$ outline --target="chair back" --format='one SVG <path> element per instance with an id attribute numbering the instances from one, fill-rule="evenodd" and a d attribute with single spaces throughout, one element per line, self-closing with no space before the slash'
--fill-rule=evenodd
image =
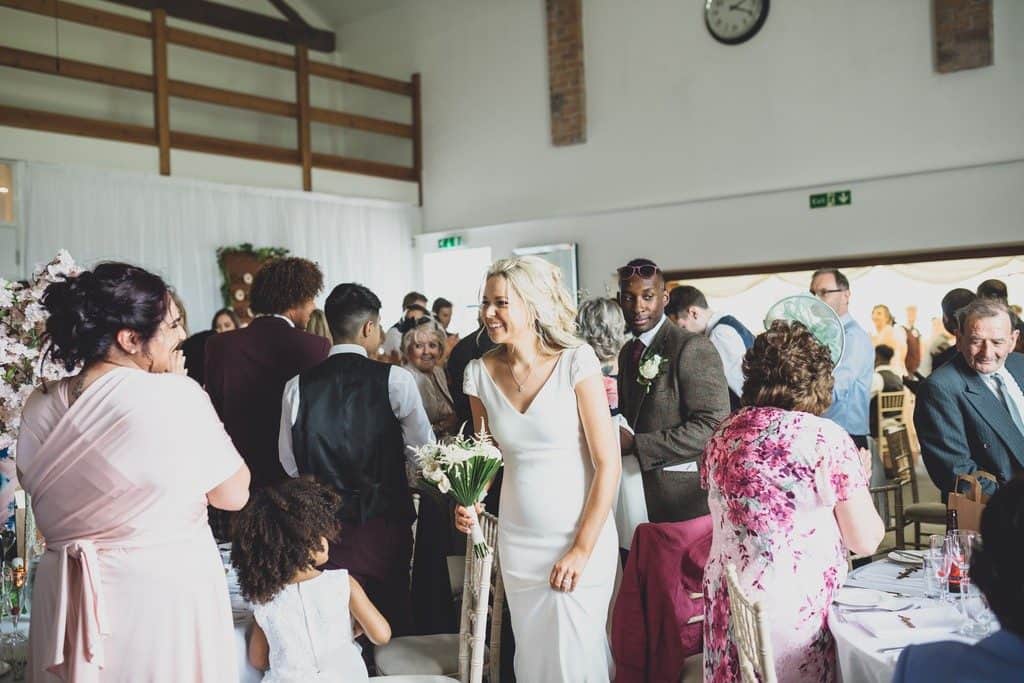
<path id="1" fill-rule="evenodd" d="M 735 564 L 729 563 L 726 569 L 727 586 L 730 604 L 729 611 L 730 631 L 738 652 L 741 676 L 743 683 L 776 683 L 776 677 L 773 652 L 764 614 L 760 603 L 749 600 L 739 583 Z"/>
<path id="2" fill-rule="evenodd" d="M 485 658 L 488 616 L 495 564 L 497 537 L 497 519 L 491 515 L 480 514 L 479 523 L 485 539 L 493 550 L 482 557 L 476 557 L 471 534 L 467 536 L 466 559 L 461 610 L 459 650 L 459 680 L 463 683 L 482 683 Z"/>
<path id="3" fill-rule="evenodd" d="M 493 565 L 491 595 L 490 635 L 488 646 L 489 657 L 488 678 L 489 683 L 499 683 L 501 668 L 501 642 L 503 623 L 505 596 L 501 569 L 501 559 L 497 547 L 497 536 L 498 518 L 490 513 L 484 512 L 480 514 L 480 519 L 485 536 L 493 549 Z"/>
<path id="4" fill-rule="evenodd" d="M 884 431 L 884 438 L 893 463 L 894 478 L 904 483 L 910 483 L 912 503 L 919 503 L 919 497 L 916 471 L 914 465 L 908 427 L 904 424 L 888 426 Z"/>
<path id="5" fill-rule="evenodd" d="M 905 397 L 905 390 L 890 392 L 881 392 L 877 394 L 876 409 L 876 421 L 878 434 L 883 434 L 887 424 L 894 422 L 903 423 L 903 412 Z M 888 448 L 885 438 L 879 438 L 879 458 L 890 475 L 891 462 Z"/>

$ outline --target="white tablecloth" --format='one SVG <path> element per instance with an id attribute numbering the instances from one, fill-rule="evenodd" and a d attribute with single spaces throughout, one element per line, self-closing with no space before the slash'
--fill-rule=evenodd
<path id="1" fill-rule="evenodd" d="M 836 642 L 840 679 L 846 683 L 891 683 L 900 650 L 878 652 L 892 644 L 875 637 L 852 621 L 856 614 L 845 611 L 846 623 L 840 620 L 839 608 L 833 604 L 829 614 L 829 626 Z M 921 608 L 934 607 L 941 605 L 940 600 L 924 598 L 924 578 L 920 570 L 902 579 L 897 576 L 908 566 L 885 560 L 881 560 L 856 569 L 850 573 L 845 586 L 880 590 L 903 595 L 913 600 L 916 606 Z M 958 619 L 949 624 L 948 628 L 928 629 L 915 638 L 915 642 L 932 642 L 940 640 L 955 640 L 972 643 L 977 640 L 954 633 L 959 624 Z"/>

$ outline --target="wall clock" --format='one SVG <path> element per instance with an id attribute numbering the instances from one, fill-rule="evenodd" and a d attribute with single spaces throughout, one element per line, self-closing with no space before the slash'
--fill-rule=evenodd
<path id="1" fill-rule="evenodd" d="M 706 26 L 712 37 L 723 44 L 734 45 L 745 42 L 757 34 L 765 22 L 769 11 L 770 0 L 706 0 L 704 12 Z"/>

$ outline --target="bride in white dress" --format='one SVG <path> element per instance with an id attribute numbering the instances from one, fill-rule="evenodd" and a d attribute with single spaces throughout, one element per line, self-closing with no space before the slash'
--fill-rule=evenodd
<path id="1" fill-rule="evenodd" d="M 593 350 L 575 335 L 575 313 L 556 267 L 534 256 L 497 261 L 488 271 L 482 302 L 482 315 L 488 334 L 499 346 L 466 368 L 464 387 L 470 400 L 477 432 L 483 420 L 503 454 L 505 464 L 498 529 L 499 556 L 515 638 L 515 674 L 522 683 L 590 683 L 610 681 L 613 668 L 605 627 L 618 561 L 617 536 L 610 511 L 621 467 L 598 360 Z M 461 508 L 455 522 L 462 531 L 469 531 L 469 516 Z"/>

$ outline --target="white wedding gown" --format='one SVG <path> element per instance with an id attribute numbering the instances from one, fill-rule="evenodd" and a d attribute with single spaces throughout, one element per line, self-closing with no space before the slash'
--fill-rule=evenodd
<path id="1" fill-rule="evenodd" d="M 605 628 L 618 560 L 617 537 L 612 516 L 608 517 L 575 591 L 568 593 L 553 590 L 548 582 L 553 565 L 571 548 L 594 473 L 579 415 L 574 385 L 581 380 L 601 373 L 599 361 L 590 345 L 562 351 L 553 372 L 524 413 L 516 411 L 488 373 L 481 360 L 472 360 L 465 372 L 464 393 L 479 397 L 487 412 L 488 427 L 504 456 L 504 469 L 498 529 L 499 558 L 515 637 L 515 674 L 520 683 L 590 683 L 610 681 L 613 666 Z"/>

